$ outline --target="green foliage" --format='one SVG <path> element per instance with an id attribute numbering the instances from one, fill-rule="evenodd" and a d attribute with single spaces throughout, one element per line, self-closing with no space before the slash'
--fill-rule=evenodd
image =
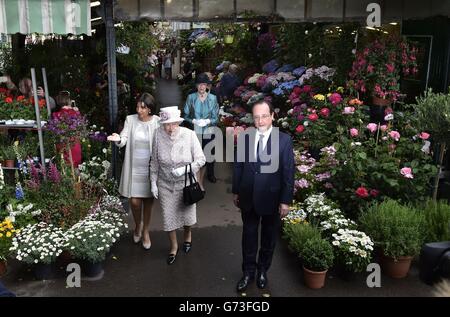
<path id="1" fill-rule="evenodd" d="M 423 232 L 424 218 L 423 214 L 409 206 L 403 205 L 391 199 L 388 199 L 379 204 L 375 204 L 360 216 L 359 220 L 364 230 L 373 240 L 376 246 L 380 247 L 386 256 L 397 258 L 401 256 L 414 256 L 419 253 L 423 240 Z"/>
<path id="2" fill-rule="evenodd" d="M 433 140 L 438 143 L 449 142 L 450 138 L 450 94 L 435 93 L 430 89 L 425 92 L 424 96 L 417 98 L 417 104 L 412 106 L 415 110 L 415 114 L 423 130 L 431 133 Z"/>
<path id="3" fill-rule="evenodd" d="M 332 245 L 326 240 L 318 237 L 310 239 L 306 241 L 302 249 L 301 257 L 303 261 L 304 267 L 310 270 L 315 271 L 324 271 L 331 267 L 333 263 L 334 258 Z"/>
<path id="4" fill-rule="evenodd" d="M 320 238 L 321 236 L 320 230 L 316 227 L 306 223 L 298 223 L 294 224 L 290 223 L 285 223 L 283 226 L 283 238 L 287 240 L 289 249 L 293 252 L 298 255 L 302 255 L 302 250 L 306 242 L 310 239 L 316 238 Z"/>
<path id="5" fill-rule="evenodd" d="M 442 200 L 437 202 L 430 200 L 425 204 L 423 205 L 423 209 L 425 220 L 424 230 L 423 230 L 425 237 L 425 243 L 433 242 L 448 241 L 450 240 L 450 205 L 446 201 Z"/>
<path id="6" fill-rule="evenodd" d="M 130 48 L 130 54 L 118 54 L 117 57 L 120 62 L 127 68 L 137 71 L 141 71 L 146 63 L 146 59 L 152 50 L 156 45 L 156 39 L 150 34 L 150 22 L 144 21 L 146 22 L 123 22 L 123 27 L 116 29 L 116 35 L 117 39 L 116 42 L 117 46 L 124 45 Z"/>
<path id="7" fill-rule="evenodd" d="M 3 145 L 0 151 L 0 156 L 2 156 L 4 160 L 13 160 L 17 157 L 16 156 L 14 149 L 14 146 L 12 145 Z"/>

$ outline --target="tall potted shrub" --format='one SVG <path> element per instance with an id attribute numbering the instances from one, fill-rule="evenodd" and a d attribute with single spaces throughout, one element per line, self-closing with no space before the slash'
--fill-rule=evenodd
<path id="1" fill-rule="evenodd" d="M 314 237 L 306 241 L 302 248 L 300 256 L 301 256 L 303 263 L 303 268 L 305 284 L 310 288 L 314 289 L 318 289 L 323 287 L 325 283 L 325 279 L 328 269 L 332 266 L 334 258 L 332 246 L 327 240 L 318 237 Z"/>
<path id="2" fill-rule="evenodd" d="M 423 240 L 423 233 L 422 229 L 424 222 L 423 214 L 407 206 L 402 205 L 392 199 L 388 199 L 379 204 L 371 206 L 366 212 L 362 213 L 359 220 L 367 234 L 372 238 L 382 254 L 381 260 L 382 268 L 388 276 L 395 278 L 401 278 L 406 277 L 409 271 L 412 259 L 419 253 Z"/>
<path id="3" fill-rule="evenodd" d="M 436 93 L 435 94 L 430 88 L 424 95 L 423 97 L 417 98 L 417 105 L 413 105 L 416 115 L 423 130 L 430 133 L 434 142 L 439 145 L 439 153 L 438 162 L 440 167 L 442 166 L 444 155 L 447 149 L 448 143 L 450 139 L 450 94 Z M 433 193 L 433 199 L 436 200 L 438 191 L 440 169 L 439 169 L 435 179 Z"/>

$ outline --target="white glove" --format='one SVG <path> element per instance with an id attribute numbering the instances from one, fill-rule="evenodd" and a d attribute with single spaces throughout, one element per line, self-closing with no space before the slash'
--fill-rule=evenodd
<path id="1" fill-rule="evenodd" d="M 205 127 L 207 124 L 205 119 L 200 119 L 197 121 L 197 125 L 200 127 Z"/>
<path id="2" fill-rule="evenodd" d="M 198 125 L 199 120 L 195 119 L 193 119 L 192 122 L 194 125 Z"/>
<path id="3" fill-rule="evenodd" d="M 154 198 L 158 199 L 158 188 L 156 184 L 156 182 L 151 182 L 151 192 L 154 197 Z"/>
<path id="4" fill-rule="evenodd" d="M 184 166 L 177 168 L 172 170 L 172 175 L 176 177 L 179 177 L 185 174 L 186 167 Z"/>
<path id="5" fill-rule="evenodd" d="M 211 122 L 211 120 L 210 119 L 206 119 L 204 120 L 205 124 L 205 125 L 209 125 Z"/>

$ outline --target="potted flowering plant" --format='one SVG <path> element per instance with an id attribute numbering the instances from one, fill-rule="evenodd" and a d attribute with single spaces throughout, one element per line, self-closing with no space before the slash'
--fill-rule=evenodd
<path id="1" fill-rule="evenodd" d="M 362 272 L 366 270 L 367 266 L 371 261 L 371 256 L 374 244 L 370 238 L 363 232 L 357 230 L 343 229 L 339 229 L 336 233 L 332 234 L 333 239 L 332 244 L 334 247 L 337 265 L 341 267 L 342 271 L 341 273 L 346 272 Z"/>
<path id="2" fill-rule="evenodd" d="M 102 270 L 102 263 L 105 259 L 110 249 L 127 227 L 122 217 L 118 213 L 105 210 L 97 209 L 95 213 L 91 214 L 73 226 L 67 231 L 68 245 L 68 249 L 73 257 L 80 260 L 86 275 L 92 277 L 101 274 Z"/>
<path id="3" fill-rule="evenodd" d="M 59 228 L 45 222 L 41 222 L 36 224 L 31 224 L 20 230 L 13 239 L 10 251 L 14 252 L 17 260 L 32 265 L 34 265 L 36 278 L 41 279 L 45 279 L 49 277 L 51 272 L 51 268 L 50 264 L 56 260 L 58 256 L 62 253 L 67 241 L 63 231 Z"/>
<path id="4" fill-rule="evenodd" d="M 334 257 L 333 253 L 333 249 L 331 245 L 327 240 L 318 237 L 314 237 L 306 241 L 301 250 L 301 257 L 303 261 L 303 267 L 305 283 L 309 288 L 316 289 L 321 288 L 324 286 L 326 274 L 328 270 L 333 264 Z"/>
<path id="5" fill-rule="evenodd" d="M 14 235 L 16 232 L 15 228 L 10 220 L 3 220 L 0 224 L 0 278 L 6 271 L 6 262 L 11 252 L 10 249 Z"/>
<path id="6" fill-rule="evenodd" d="M 81 140 L 89 136 L 88 126 L 88 122 L 85 116 L 79 113 L 73 114 L 65 112 L 57 116 L 56 116 L 49 121 L 45 128 L 48 131 L 54 136 L 57 147 L 68 155 L 71 167 L 73 180 L 76 181 L 71 147 Z"/>
<path id="7" fill-rule="evenodd" d="M 363 94 L 367 92 L 371 94 L 374 99 L 372 104 L 378 104 L 384 106 L 388 105 L 392 101 L 397 100 L 400 94 L 400 87 L 399 82 L 401 74 L 407 75 L 417 73 L 417 64 L 416 59 L 417 49 L 404 40 L 394 36 L 390 36 L 377 39 L 370 42 L 367 46 L 357 53 L 350 74 L 351 81 L 350 86 Z"/>

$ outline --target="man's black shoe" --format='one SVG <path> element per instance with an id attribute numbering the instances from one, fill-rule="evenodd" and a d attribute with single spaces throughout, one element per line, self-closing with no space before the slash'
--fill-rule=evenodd
<path id="1" fill-rule="evenodd" d="M 239 281 L 237 285 L 237 290 L 238 292 L 242 292 L 245 291 L 250 283 L 253 282 L 254 278 L 248 275 L 244 275 Z"/>
<path id="2" fill-rule="evenodd" d="M 268 284 L 267 275 L 265 272 L 258 272 L 257 277 L 256 283 L 258 288 L 260 289 L 264 289 L 267 285 Z"/>

